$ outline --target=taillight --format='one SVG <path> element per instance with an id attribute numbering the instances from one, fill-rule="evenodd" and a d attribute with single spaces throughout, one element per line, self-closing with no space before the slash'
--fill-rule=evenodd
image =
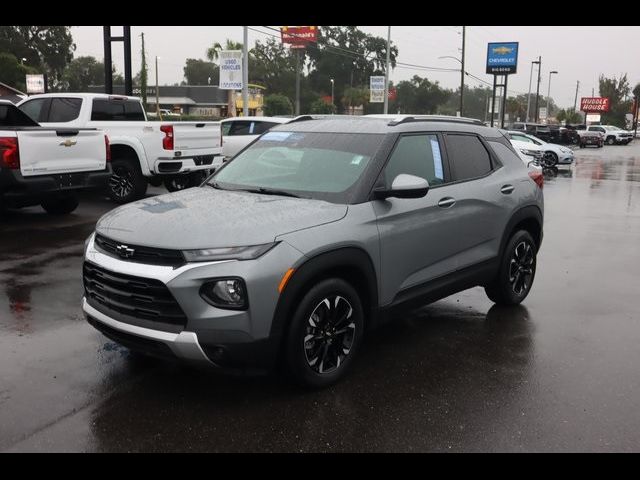
<path id="1" fill-rule="evenodd" d="M 15 137 L 0 137 L 0 166 L 11 169 L 16 170 L 20 169 L 20 163 L 18 139 Z"/>
<path id="2" fill-rule="evenodd" d="M 104 136 L 105 141 L 106 157 L 106 162 L 111 162 L 111 152 L 110 143 L 107 135 Z"/>
<path id="3" fill-rule="evenodd" d="M 163 139 L 163 149 L 168 150 L 174 150 L 174 130 L 172 125 L 161 125 L 160 130 L 166 135 Z"/>
<path id="4" fill-rule="evenodd" d="M 529 175 L 530 177 L 536 184 L 540 189 L 543 189 L 544 181 L 544 177 L 542 172 L 536 171 L 529 171 Z"/>

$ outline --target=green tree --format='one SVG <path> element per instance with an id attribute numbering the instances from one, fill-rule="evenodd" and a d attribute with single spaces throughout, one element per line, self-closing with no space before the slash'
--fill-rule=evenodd
<path id="1" fill-rule="evenodd" d="M 397 88 L 397 108 L 401 113 L 422 114 L 430 114 L 439 113 L 440 106 L 446 103 L 449 98 L 452 94 L 451 90 L 441 88 L 438 82 L 432 82 L 415 74 L 411 80 L 399 82 Z"/>
<path id="2" fill-rule="evenodd" d="M 73 92 L 86 92 L 89 85 L 100 85 L 104 83 L 104 64 L 92 56 L 82 56 L 72 60 L 65 69 L 60 85 L 60 89 Z"/>
<path id="3" fill-rule="evenodd" d="M 222 50 L 242 50 L 244 44 L 227 39 L 224 46 L 217 42 L 212 45 L 212 47 L 208 48 L 206 53 L 207 59 L 213 62 L 217 61 L 219 59 L 219 55 Z"/>
<path id="4" fill-rule="evenodd" d="M 373 75 L 384 75 L 386 66 L 386 52 L 387 48 L 386 39 L 367 34 L 355 26 L 321 26 L 319 30 L 319 34 L 317 46 L 310 47 L 305 51 L 308 58 L 305 66 L 309 71 L 310 88 L 318 92 L 326 92 L 330 87 L 332 77 L 334 80 L 335 98 L 343 98 L 347 88 L 354 87 L 359 88 L 369 87 L 369 77 Z M 398 49 L 392 42 L 390 53 L 390 65 L 395 68 Z"/>
<path id="5" fill-rule="evenodd" d="M 188 85 L 219 85 L 219 69 L 215 63 L 197 59 L 189 58 L 186 61 L 184 69 L 184 76 Z"/>
<path id="6" fill-rule="evenodd" d="M 350 87 L 344 90 L 342 99 L 342 103 L 347 113 L 354 114 L 356 107 L 360 106 L 364 106 L 368 104 L 370 98 L 370 94 L 369 89 L 365 88 L 355 87 Z"/>
<path id="7" fill-rule="evenodd" d="M 309 110 L 310 114 L 336 114 L 336 106 L 322 99 L 318 99 L 311 104 Z"/>
<path id="8" fill-rule="evenodd" d="M 627 99 L 631 91 L 629 82 L 626 73 L 619 78 L 614 77 L 610 78 L 601 75 L 599 79 L 599 90 L 600 96 L 609 98 L 610 106 L 610 111 L 602 114 L 601 123 L 614 125 L 625 128 L 625 114 L 630 112 L 632 101 Z"/>
<path id="9" fill-rule="evenodd" d="M 141 33 L 141 69 L 139 73 L 139 78 L 137 82 L 136 82 L 140 87 L 143 106 L 146 110 L 147 106 L 147 94 L 148 76 L 148 72 L 146 60 L 146 54 L 144 38 L 144 33 Z"/>
<path id="10" fill-rule="evenodd" d="M 289 115 L 293 115 L 293 105 L 289 98 L 283 95 L 279 94 L 272 94 L 265 97 L 264 102 L 264 111 L 267 116 Z"/>
<path id="11" fill-rule="evenodd" d="M 48 83 L 51 90 L 57 89 L 66 66 L 72 60 L 75 49 L 69 26 L 0 26 L 0 52 L 11 52 L 19 59 L 26 58 L 26 64 L 48 75 Z"/>
<path id="12" fill-rule="evenodd" d="M 21 91 L 26 93 L 26 74 L 32 74 L 39 72 L 34 68 L 23 65 L 19 62 L 15 55 L 4 52 L 0 52 L 0 82 L 4 83 Z"/>

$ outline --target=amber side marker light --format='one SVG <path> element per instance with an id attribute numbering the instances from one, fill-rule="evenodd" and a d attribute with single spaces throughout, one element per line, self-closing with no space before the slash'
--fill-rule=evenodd
<path id="1" fill-rule="evenodd" d="M 286 286 L 289 280 L 295 271 L 295 269 L 293 268 L 289 268 L 286 272 L 282 278 L 278 288 L 279 293 L 283 293 L 282 292 Z"/>

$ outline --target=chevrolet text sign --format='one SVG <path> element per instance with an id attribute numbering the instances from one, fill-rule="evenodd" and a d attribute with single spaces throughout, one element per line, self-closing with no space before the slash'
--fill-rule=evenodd
<path id="1" fill-rule="evenodd" d="M 608 112 L 610 108 L 610 99 L 607 97 L 581 97 L 581 111 L 586 112 Z"/>
<path id="2" fill-rule="evenodd" d="M 517 70 L 518 49 L 519 43 L 517 42 L 503 42 L 501 43 L 489 43 L 488 46 L 486 73 L 490 74 L 499 75 L 514 74 Z"/>

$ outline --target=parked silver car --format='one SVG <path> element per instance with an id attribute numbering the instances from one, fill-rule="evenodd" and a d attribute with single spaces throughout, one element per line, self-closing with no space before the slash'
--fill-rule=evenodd
<path id="1" fill-rule="evenodd" d="M 484 286 L 491 301 L 512 306 L 523 301 L 531 289 L 536 270 L 536 255 L 543 237 L 542 174 L 528 171 L 503 133 L 470 120 L 436 117 L 390 119 L 345 117 L 305 118 L 272 129 L 211 176 L 202 186 L 139 201 L 113 210 L 99 220 L 95 233 L 88 238 L 85 251 L 83 308 L 89 322 L 107 336 L 135 350 L 181 358 L 226 369 L 266 369 L 281 364 L 301 385 L 324 387 L 338 381 L 352 365 L 366 330 L 390 318 L 389 313 L 402 306 L 425 304 L 474 286 Z"/>

